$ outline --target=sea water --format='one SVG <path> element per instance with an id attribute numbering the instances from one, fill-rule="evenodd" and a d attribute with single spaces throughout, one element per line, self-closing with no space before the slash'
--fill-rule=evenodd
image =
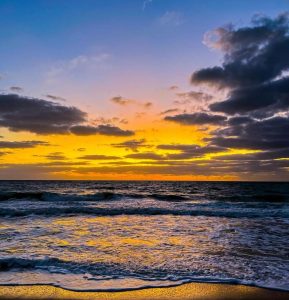
<path id="1" fill-rule="evenodd" d="M 49 284 L 73 290 L 124 290 L 148 287 L 170 286 L 188 282 L 222 282 L 237 283 L 289 290 L 289 183 L 204 182 L 94 181 L 0 181 L 0 284 Z"/>

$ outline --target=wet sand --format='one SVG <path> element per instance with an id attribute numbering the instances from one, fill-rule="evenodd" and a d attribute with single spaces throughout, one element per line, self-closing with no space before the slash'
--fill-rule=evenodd
<path id="1" fill-rule="evenodd" d="M 279 299 L 277 300 L 289 299 L 289 292 L 281 292 L 273 290 L 246 286 L 240 285 L 220 284 L 194 283 L 189 283 L 178 286 L 166 288 L 151 288 L 131 291 L 113 292 L 79 292 L 69 291 L 64 289 L 51 286 L 0 286 L 0 300 L 4 299 L 8 300 L 13 299 L 29 299 L 38 300 L 59 299 L 84 300 L 88 299 L 92 300 L 107 300 L 111 299 L 118 300 L 139 300 L 148 299 L 152 300 L 157 299 L 202 299 L 219 300 L 223 299 L 240 300 L 242 299 L 247 300 L 252 299 L 256 300 L 260 299 L 265 300 Z"/>

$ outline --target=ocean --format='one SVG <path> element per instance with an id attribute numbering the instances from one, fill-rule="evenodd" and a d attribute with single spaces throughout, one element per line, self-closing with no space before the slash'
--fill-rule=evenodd
<path id="1" fill-rule="evenodd" d="M 172 286 L 188 282 L 206 282 L 237 283 L 285 290 L 289 290 L 289 183 L 209 182 L 97 181 L 0 181 L 0 285 L 48 284 L 78 291 L 106 291 L 125 290 L 148 287 Z"/>

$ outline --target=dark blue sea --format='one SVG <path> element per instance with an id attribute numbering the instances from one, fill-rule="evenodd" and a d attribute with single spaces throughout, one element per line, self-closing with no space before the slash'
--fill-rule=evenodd
<path id="1" fill-rule="evenodd" d="M 289 183 L 207 182 L 77 181 L 0 181 L 0 284 L 48 284 L 74 290 L 123 290 L 136 288 L 177 285 L 187 282 L 222 282 L 236 283 L 289 290 Z"/>

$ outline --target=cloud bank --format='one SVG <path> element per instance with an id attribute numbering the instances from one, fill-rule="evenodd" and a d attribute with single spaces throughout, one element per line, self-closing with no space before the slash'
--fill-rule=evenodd
<path id="1" fill-rule="evenodd" d="M 97 134 L 113 136 L 130 136 L 134 134 L 134 132 L 129 130 L 123 130 L 120 128 L 109 124 L 94 126 L 84 124 L 88 122 L 87 117 L 87 113 L 76 107 L 70 106 L 65 106 L 57 103 L 36 98 L 31 98 L 14 94 L 0 94 L 0 127 L 3 127 L 15 132 L 25 131 L 37 134 L 45 135 L 54 134 L 68 134 L 72 133 L 76 135 L 92 135 Z"/>

